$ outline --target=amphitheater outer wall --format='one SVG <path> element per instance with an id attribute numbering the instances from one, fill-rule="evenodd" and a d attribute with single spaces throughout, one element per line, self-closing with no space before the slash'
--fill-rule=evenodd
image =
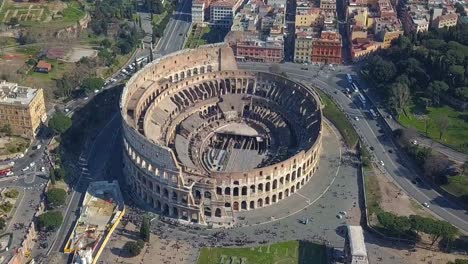
<path id="1" fill-rule="evenodd" d="M 186 50 L 163 57 L 147 65 L 130 79 L 121 97 L 121 111 L 123 118 L 124 164 L 125 179 L 135 197 L 149 206 L 158 213 L 187 222 L 202 224 L 229 225 L 233 223 L 237 211 L 251 210 L 275 204 L 291 195 L 304 186 L 313 176 L 317 168 L 321 149 L 321 132 L 309 149 L 303 150 L 283 161 L 269 166 L 253 169 L 247 172 L 231 173 L 214 173 L 210 178 L 193 172 L 178 163 L 175 153 L 163 143 L 151 140 L 137 131 L 137 121 L 130 114 L 137 118 L 141 113 L 142 109 L 150 107 L 151 103 L 158 95 L 166 93 L 170 86 L 187 78 L 188 72 L 202 75 L 212 71 L 236 71 L 237 67 L 232 52 L 228 46 L 218 44 L 205 46 L 195 51 Z M 129 107 L 132 97 L 148 79 L 158 80 L 158 86 L 144 91 L 140 98 L 150 98 L 138 101 L 131 113 Z M 314 92 L 310 92 L 319 107 L 320 101 Z M 305 89 L 300 83 L 293 83 Z M 178 65 L 177 61 L 185 62 Z"/>

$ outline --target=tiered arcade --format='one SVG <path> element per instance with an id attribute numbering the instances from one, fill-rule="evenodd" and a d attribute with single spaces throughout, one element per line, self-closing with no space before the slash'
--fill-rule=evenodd
<path id="1" fill-rule="evenodd" d="M 322 118 L 319 100 L 316 95 L 305 86 L 281 76 L 263 72 L 253 72 L 238 70 L 232 51 L 226 44 L 204 46 L 194 50 L 185 50 L 165 56 L 149 64 L 131 78 L 125 87 L 121 100 L 121 113 L 123 117 L 124 149 L 124 171 L 127 182 L 137 196 L 161 214 L 190 222 L 205 224 L 231 224 L 237 211 L 252 210 L 274 204 L 288 197 L 306 184 L 316 171 L 321 143 Z"/>

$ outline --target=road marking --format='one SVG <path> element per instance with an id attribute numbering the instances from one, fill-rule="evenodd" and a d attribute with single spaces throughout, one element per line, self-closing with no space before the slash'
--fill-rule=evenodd
<path id="1" fill-rule="evenodd" d="M 368 123 L 367 119 L 363 119 L 373 136 L 375 137 L 383 152 L 394 168 L 395 172 L 397 170 L 398 166 L 394 163 L 392 158 L 388 154 L 385 150 L 383 146 L 378 140 L 376 135 Z M 408 182 L 410 186 L 418 192 L 425 198 L 430 201 L 434 199 L 432 199 L 418 188 L 412 185 L 410 180 L 407 177 L 395 175 L 395 173 L 393 173 L 395 177 L 399 177 Z M 441 206 L 435 205 L 443 211 L 448 214 L 457 219 L 463 223 L 468 223 L 467 221 L 461 218 L 449 211 L 445 208 Z M 433 189 L 434 194 L 439 197 L 440 197 L 444 200 L 450 204 L 454 204 L 439 193 Z M 327 83 L 319 79 L 316 80 L 320 82 L 326 87 L 331 87 Z M 445 219 L 432 210 L 429 209 L 428 211 L 441 218 Z M 405 189 L 395 180 L 392 176 L 393 181 L 402 189 Z M 394 148 L 396 148 L 392 140 L 390 140 L 391 146 Z M 410 195 L 413 199 L 417 200 L 415 197 Z M 409 170 L 410 173 L 414 173 L 413 171 Z M 409 193 L 409 190 L 404 190 L 408 193 Z M 464 228 L 458 228 L 464 231 Z M 359 111 L 362 112 L 358 106 Z M 385 167 L 384 170 L 388 172 Z M 463 210 L 461 207 L 459 210 Z M 453 225 L 457 226 L 456 224 Z"/>

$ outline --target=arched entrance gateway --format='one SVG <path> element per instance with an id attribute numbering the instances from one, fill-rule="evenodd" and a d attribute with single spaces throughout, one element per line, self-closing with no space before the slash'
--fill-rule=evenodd
<path id="1" fill-rule="evenodd" d="M 316 156 L 320 157 L 322 134 L 322 118 L 320 100 L 310 88 L 286 76 L 240 69 L 236 65 L 232 49 L 227 44 L 213 44 L 188 51 L 184 50 L 158 58 L 157 63 L 150 63 L 140 70 L 127 82 L 121 97 L 121 110 L 124 153 L 124 168 L 127 181 L 140 201 L 159 214 L 186 222 L 193 221 L 205 225 L 209 224 L 232 223 L 236 216 L 280 203 L 301 189 L 313 175 L 317 164 Z"/>

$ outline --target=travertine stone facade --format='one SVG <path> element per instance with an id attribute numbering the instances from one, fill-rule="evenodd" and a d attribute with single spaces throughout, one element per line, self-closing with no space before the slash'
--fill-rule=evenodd
<path id="1" fill-rule="evenodd" d="M 124 172 L 128 184 L 137 197 L 152 206 L 156 212 L 182 221 L 203 224 L 231 224 L 237 211 L 252 210 L 274 204 L 296 192 L 310 180 L 317 168 L 321 144 L 322 117 L 319 100 L 313 91 L 298 83 L 280 76 L 267 73 L 243 71 L 237 68 L 232 50 L 225 44 L 206 45 L 195 50 L 184 50 L 161 58 L 146 66 L 129 80 L 124 90 L 121 101 L 121 113 L 123 117 L 124 153 Z"/>

